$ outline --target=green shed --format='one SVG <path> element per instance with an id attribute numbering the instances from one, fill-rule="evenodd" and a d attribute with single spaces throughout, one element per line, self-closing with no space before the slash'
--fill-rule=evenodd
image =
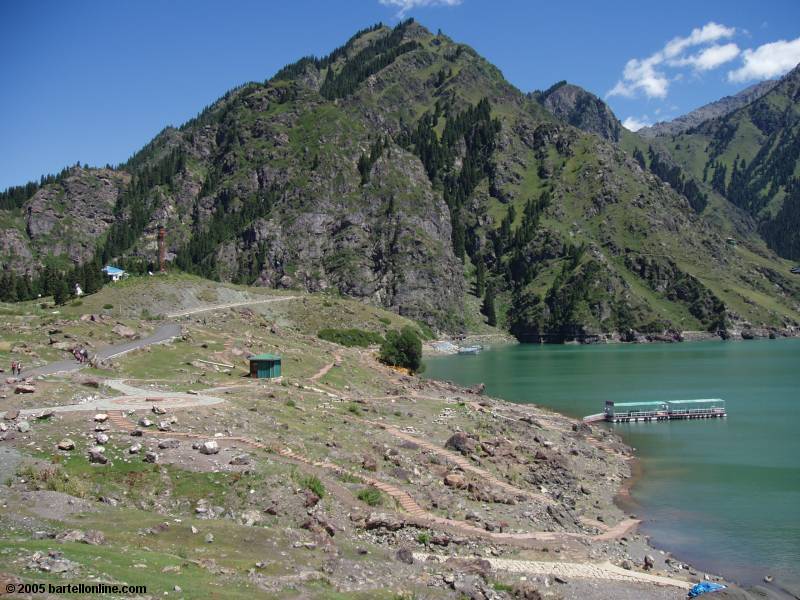
<path id="1" fill-rule="evenodd" d="M 249 358 L 250 362 L 250 377 L 255 378 L 274 378 L 281 377 L 281 356 L 270 354 L 261 354 L 259 355 L 254 355 Z"/>

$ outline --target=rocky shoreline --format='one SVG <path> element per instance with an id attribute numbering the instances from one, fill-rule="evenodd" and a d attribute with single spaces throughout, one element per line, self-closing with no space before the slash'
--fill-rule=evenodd
<path id="1" fill-rule="evenodd" d="M 423 351 L 428 355 L 445 355 L 458 353 L 459 346 L 468 346 L 480 343 L 482 339 L 489 339 L 488 344 L 493 346 L 517 344 L 517 343 L 594 345 L 599 344 L 640 344 L 663 343 L 687 343 L 709 341 L 742 341 L 788 339 L 800 337 L 800 327 L 789 326 L 785 328 L 773 328 L 767 327 L 731 329 L 719 332 L 692 331 L 651 333 L 630 332 L 624 335 L 618 333 L 598 334 L 587 334 L 582 337 L 570 340 L 521 342 L 504 333 L 488 336 L 466 336 L 461 339 L 447 337 L 424 343 Z"/>

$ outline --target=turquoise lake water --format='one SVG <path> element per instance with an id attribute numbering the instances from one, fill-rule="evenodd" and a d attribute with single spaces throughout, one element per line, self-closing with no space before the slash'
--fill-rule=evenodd
<path id="1" fill-rule="evenodd" d="M 703 569 L 722 574 L 741 583 L 756 583 L 767 573 L 800 584 L 800 339 L 789 340 L 641 345 L 554 346 L 524 345 L 500 347 L 472 356 L 462 355 L 428 358 L 425 376 L 466 385 L 485 382 L 488 394 L 516 402 L 540 404 L 577 418 L 602 411 L 604 400 L 633 401 L 725 398 L 729 416 L 725 419 L 613 425 L 640 458 L 643 472 L 632 491 L 636 514 L 645 519 L 642 528 L 654 544 Z"/>

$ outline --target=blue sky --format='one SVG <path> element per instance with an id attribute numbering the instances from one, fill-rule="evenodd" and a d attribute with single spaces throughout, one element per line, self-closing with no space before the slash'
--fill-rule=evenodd
<path id="1" fill-rule="evenodd" d="M 434 31 L 439 28 L 456 40 L 469 44 L 498 66 L 512 83 L 524 91 L 543 89 L 564 78 L 602 96 L 630 127 L 679 115 L 763 79 L 779 75 L 800 61 L 800 2 L 790 0 L 733 2 L 672 0 L 668 2 L 496 0 L 296 0 L 292 2 L 184 0 L 26 1 L 0 1 L 0 82 L 0 188 L 21 183 L 78 161 L 95 165 L 122 162 L 168 124 L 181 124 L 236 84 L 269 78 L 279 67 L 307 54 L 324 54 L 345 41 L 354 31 L 379 21 L 394 23 L 402 16 L 412 16 Z"/>

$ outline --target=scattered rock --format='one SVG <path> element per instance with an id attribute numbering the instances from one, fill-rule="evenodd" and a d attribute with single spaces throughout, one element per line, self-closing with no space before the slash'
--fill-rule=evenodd
<path id="1" fill-rule="evenodd" d="M 484 395 L 486 387 L 484 383 L 478 383 L 468 388 L 466 392 L 477 395 Z"/>
<path id="2" fill-rule="evenodd" d="M 89 461 L 92 463 L 101 464 L 105 464 L 108 462 L 108 458 L 104 454 L 105 449 L 100 446 L 95 446 L 88 450 Z"/>
<path id="3" fill-rule="evenodd" d="M 129 338 L 133 338 L 137 335 L 135 331 L 131 328 L 120 323 L 119 323 L 112 328 L 112 332 L 121 337 Z"/>
<path id="4" fill-rule="evenodd" d="M 310 508 L 315 506 L 320 502 L 320 498 L 317 494 L 310 490 L 304 490 L 304 508 Z"/>
<path id="5" fill-rule="evenodd" d="M 404 521 L 395 516 L 384 513 L 370 513 L 366 519 L 365 523 L 365 527 L 367 530 L 380 529 L 386 529 L 390 531 L 396 531 L 404 527 L 405 525 Z"/>
<path id="6" fill-rule="evenodd" d="M 144 427 L 150 427 L 154 424 L 151 420 L 146 417 L 143 417 L 139 419 L 138 424 L 139 426 Z"/>
<path id="7" fill-rule="evenodd" d="M 207 543 L 212 543 L 214 540 L 214 535 L 211 533 L 207 533 L 204 539 L 204 541 Z"/>
<path id="8" fill-rule="evenodd" d="M 413 553 L 409 548 L 403 547 L 396 552 L 396 557 L 399 561 L 410 565 L 414 563 Z"/>
<path id="9" fill-rule="evenodd" d="M 26 384 L 18 384 L 15 388 L 14 392 L 17 394 L 26 394 L 33 393 L 37 390 L 34 385 Z"/>
<path id="10" fill-rule="evenodd" d="M 477 441 L 463 432 L 457 432 L 448 439 L 445 445 L 446 448 L 460 452 L 464 455 L 468 455 L 474 453 L 477 447 Z"/>
<path id="11" fill-rule="evenodd" d="M 107 421 L 109 417 L 108 418 L 108 414 L 104 413 L 99 413 L 94 416 L 94 421 L 99 423 L 103 423 Z"/>
<path id="12" fill-rule="evenodd" d="M 30 431 L 31 427 L 28 421 L 23 420 L 23 421 L 18 422 L 16 425 L 16 429 L 21 433 L 26 433 Z"/>
<path id="13" fill-rule="evenodd" d="M 207 455 L 211 455 L 219 453 L 219 447 L 216 441 L 207 441 L 202 443 L 199 450 L 201 454 Z"/>
<path id="14" fill-rule="evenodd" d="M 104 433 L 100 432 L 95 435 L 95 440 L 98 445 L 105 445 L 109 440 L 110 439 L 108 435 Z"/>
<path id="15" fill-rule="evenodd" d="M 377 462 L 374 457 L 370 456 L 364 456 L 362 460 L 362 468 L 368 471 L 374 472 L 378 470 L 378 466 Z"/>
<path id="16" fill-rule="evenodd" d="M 129 447 L 128 452 L 130 454 L 137 454 L 141 451 L 142 447 L 143 446 L 139 443 L 135 443 Z"/>
<path id="17" fill-rule="evenodd" d="M 152 463 L 154 464 L 158 462 L 159 455 L 156 452 L 152 451 L 147 451 L 144 456 L 143 461 L 148 463 Z"/>
<path id="18" fill-rule="evenodd" d="M 655 560 L 653 556 L 648 554 L 649 555 L 645 555 L 644 560 L 644 567 L 646 570 L 650 570 L 654 568 L 655 564 Z"/>
<path id="19" fill-rule="evenodd" d="M 74 449 L 75 445 L 74 441 L 68 438 L 63 438 L 57 445 L 58 449 L 64 451 L 70 451 Z"/>
<path id="20" fill-rule="evenodd" d="M 241 454 L 236 456 L 229 461 L 229 464 L 235 466 L 245 466 L 250 464 L 251 460 L 249 455 L 245 454 Z"/>
<path id="21" fill-rule="evenodd" d="M 450 472 L 445 475 L 444 479 L 444 483 L 446 486 L 458 489 L 464 489 L 467 487 L 467 483 L 466 479 L 464 475 L 458 472 Z"/>
<path id="22" fill-rule="evenodd" d="M 180 442 L 176 439 L 164 439 L 158 442 L 158 449 L 174 449 L 180 447 Z"/>
<path id="23" fill-rule="evenodd" d="M 172 427 L 171 426 L 171 422 L 166 420 L 162 420 L 157 423 L 157 427 L 159 431 L 171 431 Z"/>
<path id="24" fill-rule="evenodd" d="M 512 589 L 512 598 L 519 600 L 545 600 L 545 598 L 536 586 L 535 584 L 529 581 L 523 581 L 515 584 Z"/>
<path id="25" fill-rule="evenodd" d="M 95 530 L 89 530 L 85 532 L 77 529 L 64 532 L 56 536 L 56 540 L 67 542 L 79 542 L 91 545 L 100 545 L 104 544 L 106 540 L 104 535 L 101 531 Z"/>
<path id="26" fill-rule="evenodd" d="M 156 414 L 157 415 L 163 415 L 167 413 L 166 409 L 156 405 L 153 405 L 151 409 L 152 413 Z"/>

